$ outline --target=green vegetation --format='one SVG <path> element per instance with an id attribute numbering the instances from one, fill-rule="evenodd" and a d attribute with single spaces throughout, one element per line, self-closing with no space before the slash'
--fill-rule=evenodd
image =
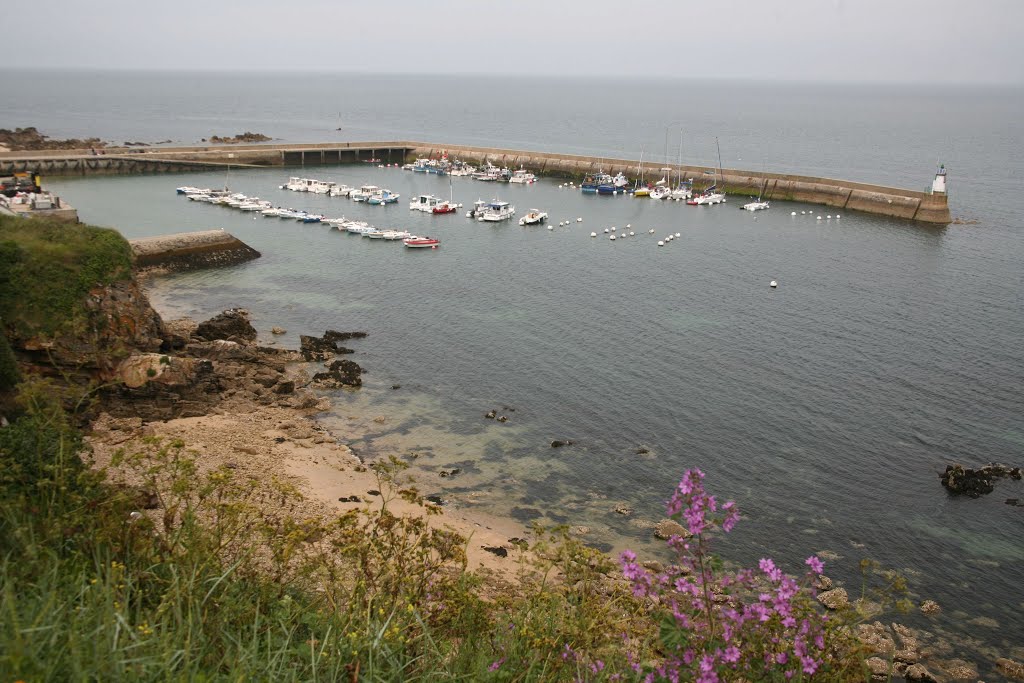
<path id="1" fill-rule="evenodd" d="M 121 235 L 113 230 L 36 218 L 30 220 L 0 216 L 0 317 L 12 337 L 26 337 L 38 334 L 54 335 L 68 328 L 73 322 L 87 319 L 85 305 L 90 288 L 130 279 L 132 259 L 130 247 Z"/>

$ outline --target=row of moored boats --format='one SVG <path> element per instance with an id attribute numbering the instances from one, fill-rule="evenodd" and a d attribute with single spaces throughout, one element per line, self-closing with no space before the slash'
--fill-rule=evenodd
<path id="1" fill-rule="evenodd" d="M 409 248 L 435 248 L 440 245 L 440 240 L 432 237 L 415 235 L 407 231 L 377 228 L 363 221 L 348 220 L 344 217 L 336 218 L 328 218 L 321 214 L 316 214 L 305 211 L 275 206 L 270 201 L 224 190 L 216 190 L 186 186 L 176 188 L 177 193 L 187 196 L 188 200 L 225 206 L 242 211 L 258 213 L 263 216 L 297 220 L 304 223 L 324 223 L 348 233 L 361 235 L 370 239 L 393 241 L 401 241 Z"/>

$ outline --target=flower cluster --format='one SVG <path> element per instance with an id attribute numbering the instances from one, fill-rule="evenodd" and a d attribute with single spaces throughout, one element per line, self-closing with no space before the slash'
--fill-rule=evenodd
<path id="1" fill-rule="evenodd" d="M 637 597 L 656 596 L 658 603 L 666 609 L 662 644 L 668 656 L 660 666 L 648 672 L 645 680 L 692 680 L 701 683 L 716 683 L 741 677 L 749 679 L 778 678 L 788 680 L 816 674 L 822 668 L 827 617 L 815 609 L 812 591 L 788 576 L 769 558 L 760 559 L 758 569 L 716 573 L 711 570 L 708 535 L 717 528 L 729 533 L 739 519 L 739 512 L 732 500 L 721 504 L 703 488 L 704 473 L 697 469 L 687 470 L 667 505 L 668 515 L 688 528 L 691 538 L 672 537 L 668 543 L 677 556 L 673 568 L 656 574 L 639 565 L 635 554 L 627 550 L 620 555 L 621 569 Z M 823 571 L 823 562 L 813 555 L 806 560 L 808 581 Z"/>

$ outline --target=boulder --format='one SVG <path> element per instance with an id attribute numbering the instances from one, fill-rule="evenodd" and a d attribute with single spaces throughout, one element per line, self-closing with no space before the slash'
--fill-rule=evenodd
<path id="1" fill-rule="evenodd" d="M 340 332 L 332 330 L 326 330 L 322 338 L 327 341 L 334 342 L 345 341 L 351 339 L 359 339 L 367 337 L 367 332 Z"/>
<path id="2" fill-rule="evenodd" d="M 338 350 L 337 345 L 334 341 L 319 337 L 315 337 L 307 335 L 300 335 L 300 351 L 304 359 L 311 362 L 328 360 L 334 357 Z"/>
<path id="3" fill-rule="evenodd" d="M 935 601 L 931 600 L 926 600 L 921 603 L 919 610 L 923 613 L 927 615 L 933 615 L 937 614 L 941 611 L 941 607 Z"/>
<path id="4" fill-rule="evenodd" d="M 257 338 L 257 332 L 250 322 L 248 316 L 248 312 L 243 309 L 235 309 L 227 310 L 210 319 L 199 324 L 195 332 L 195 336 L 207 341 L 220 340 L 234 341 L 239 343 L 252 342 Z"/>
<path id="5" fill-rule="evenodd" d="M 553 440 L 550 444 L 552 448 L 557 448 L 565 446 L 571 445 L 575 442 L 572 440 Z"/>
<path id="6" fill-rule="evenodd" d="M 358 387 L 362 384 L 361 378 L 362 368 L 355 362 L 345 359 L 333 361 L 327 368 L 326 372 L 317 373 L 312 377 L 313 382 L 328 386 L 335 385 L 340 385 Z"/>
<path id="7" fill-rule="evenodd" d="M 686 538 L 691 535 L 688 529 L 687 529 L 677 522 L 670 519 L 664 519 L 655 526 L 654 533 L 655 537 L 662 540 L 667 540 L 675 536 Z"/>
<path id="8" fill-rule="evenodd" d="M 844 588 L 836 588 L 821 593 L 817 596 L 817 600 L 828 609 L 835 610 L 846 608 L 850 605 L 847 593 Z"/>
<path id="9" fill-rule="evenodd" d="M 904 676 L 906 681 L 926 683 L 937 683 L 937 679 L 921 664 L 912 664 L 905 669 Z"/>
<path id="10" fill-rule="evenodd" d="M 965 495 L 974 498 L 991 493 L 994 489 L 995 481 L 1001 478 L 1008 477 L 1015 480 L 1022 480 L 1021 468 L 993 463 L 976 469 L 967 468 L 960 464 L 948 465 L 941 477 L 941 483 L 947 490 L 956 495 Z"/>
<path id="11" fill-rule="evenodd" d="M 1024 664 L 1005 658 L 998 658 L 996 661 L 996 666 L 1000 673 L 1009 678 L 1024 681 Z"/>

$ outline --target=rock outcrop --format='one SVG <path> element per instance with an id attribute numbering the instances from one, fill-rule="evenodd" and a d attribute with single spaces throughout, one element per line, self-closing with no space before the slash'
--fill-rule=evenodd
<path id="1" fill-rule="evenodd" d="M 950 492 L 957 495 L 965 495 L 975 498 L 991 493 L 994 489 L 995 482 L 999 479 L 1007 477 L 1016 480 L 1022 480 L 1021 468 L 993 463 L 976 469 L 967 468 L 959 464 L 948 465 L 941 477 L 942 485 Z"/>

